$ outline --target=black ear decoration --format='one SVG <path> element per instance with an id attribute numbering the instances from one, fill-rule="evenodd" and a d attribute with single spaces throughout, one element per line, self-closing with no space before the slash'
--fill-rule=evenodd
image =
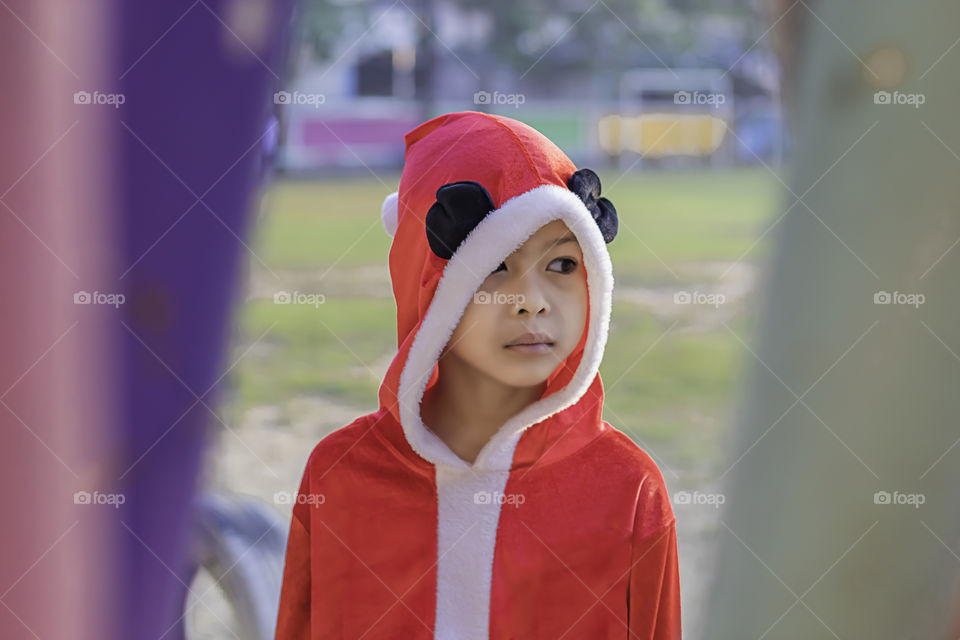
<path id="1" fill-rule="evenodd" d="M 600 197 L 601 189 L 600 179 L 594 171 L 585 168 L 575 172 L 567 181 L 567 187 L 582 200 L 596 222 L 606 243 L 610 243 L 616 236 L 618 229 L 618 217 L 614 205 L 606 198 Z"/>
<path id="2" fill-rule="evenodd" d="M 495 207 L 489 194 L 483 186 L 473 181 L 459 181 L 443 185 L 438 189 L 436 202 L 430 207 L 425 219 L 428 243 L 432 251 L 441 258 L 449 260 L 470 231 Z"/>

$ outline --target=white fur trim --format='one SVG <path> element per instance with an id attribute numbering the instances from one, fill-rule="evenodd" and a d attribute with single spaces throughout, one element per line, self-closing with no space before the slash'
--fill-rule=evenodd
<path id="1" fill-rule="evenodd" d="M 576 403 L 588 389 L 598 370 L 608 334 L 613 284 L 612 266 L 602 234 L 583 202 L 570 190 L 554 185 L 542 185 L 508 200 L 498 209 L 491 212 L 470 232 L 446 266 L 419 331 L 415 337 L 401 375 L 398 392 L 402 428 L 409 443 L 419 455 L 435 465 L 438 496 L 438 565 L 435 638 L 465 640 L 488 638 L 493 560 L 501 503 L 495 498 L 505 490 L 516 445 L 525 429 Z M 590 317 L 583 357 L 570 382 L 564 388 L 532 404 L 508 420 L 482 449 L 473 465 L 458 457 L 432 432 L 425 428 L 420 415 L 420 404 L 432 370 L 470 300 L 488 274 L 541 227 L 555 219 L 563 220 L 575 235 L 581 247 L 588 280 Z M 477 504 L 475 496 L 489 493 L 491 502 Z"/>
<path id="2" fill-rule="evenodd" d="M 436 466 L 436 479 L 438 495 L 438 535 L 437 594 L 434 638 L 445 640 L 487 640 L 489 636 L 489 618 L 494 550 L 501 506 L 498 497 L 503 494 L 509 475 L 509 471 L 486 471 L 476 474 L 464 469 L 455 469 L 442 464 Z"/>
<path id="3" fill-rule="evenodd" d="M 394 237 L 398 224 L 398 219 L 399 197 L 398 192 L 393 192 L 386 197 L 382 204 L 381 215 L 381 219 L 384 229 L 390 237 Z"/>

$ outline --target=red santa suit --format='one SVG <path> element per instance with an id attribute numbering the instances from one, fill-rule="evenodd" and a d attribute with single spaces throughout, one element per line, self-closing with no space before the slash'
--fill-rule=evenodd
<path id="1" fill-rule="evenodd" d="M 379 409 L 324 437 L 310 454 L 293 510 L 276 633 L 277 640 L 309 639 L 609 639 L 676 640 L 682 633 L 675 519 L 663 479 L 654 461 L 628 437 L 602 419 L 603 389 L 598 370 L 608 333 L 613 277 L 606 245 L 616 231 L 615 209 L 600 194 L 595 173 L 578 169 L 552 142 L 530 127 L 511 119 L 471 111 L 438 116 L 407 132 L 405 164 L 398 191 L 383 203 L 383 224 L 393 238 L 388 262 L 397 306 L 398 351 L 379 389 Z M 542 397 L 504 423 L 471 464 L 456 456 L 421 420 L 420 401 L 439 375 L 437 360 L 474 293 L 489 274 L 541 226 L 562 219 L 579 240 L 588 290 L 588 319 L 579 345 L 549 378 Z M 466 184 L 478 198 L 441 196 L 445 185 Z M 464 218 L 488 196 L 490 208 L 462 224 Z M 430 247 L 446 245 L 452 255 L 443 257 Z"/>

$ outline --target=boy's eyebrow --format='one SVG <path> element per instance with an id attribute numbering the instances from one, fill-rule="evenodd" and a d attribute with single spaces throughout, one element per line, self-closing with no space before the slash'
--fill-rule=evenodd
<path id="1" fill-rule="evenodd" d="M 560 237 L 546 243 L 543 248 L 544 252 L 548 251 L 557 246 L 569 242 L 577 242 L 575 235 L 571 232 L 564 236 Z"/>

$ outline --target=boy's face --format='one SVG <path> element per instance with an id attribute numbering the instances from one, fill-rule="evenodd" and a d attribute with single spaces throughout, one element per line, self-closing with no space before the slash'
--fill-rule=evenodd
<path id="1" fill-rule="evenodd" d="M 573 234 L 562 220 L 555 220 L 543 226 L 486 278 L 469 303 L 442 356 L 448 361 L 453 360 L 510 386 L 528 387 L 542 384 L 579 343 L 586 323 L 587 290 L 581 249 Z"/>

